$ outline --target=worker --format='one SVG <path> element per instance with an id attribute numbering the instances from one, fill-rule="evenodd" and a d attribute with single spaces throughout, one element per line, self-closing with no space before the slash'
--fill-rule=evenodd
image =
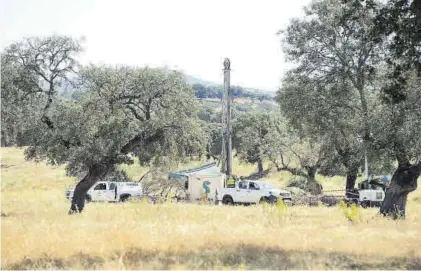
<path id="1" fill-rule="evenodd" d="M 231 176 L 230 176 L 227 182 L 227 187 L 230 188 L 234 188 L 235 186 L 235 182 L 233 177 Z"/>
<path id="2" fill-rule="evenodd" d="M 117 184 L 115 184 L 115 189 L 114 190 L 115 196 L 115 200 L 117 200 Z"/>

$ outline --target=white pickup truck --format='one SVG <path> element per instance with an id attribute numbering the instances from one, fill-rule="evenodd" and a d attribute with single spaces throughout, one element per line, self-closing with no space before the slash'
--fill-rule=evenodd
<path id="1" fill-rule="evenodd" d="M 86 197 L 86 201 L 91 202 L 91 201 L 98 202 L 98 201 L 109 202 L 126 201 L 132 198 L 140 199 L 142 196 L 142 188 L 140 184 L 135 182 L 109 182 L 101 181 L 96 183 L 92 188 L 88 190 Z M 66 188 L 66 198 L 70 200 L 72 199 L 75 187 L 75 185 Z"/>
<path id="2" fill-rule="evenodd" d="M 285 197 L 281 195 L 281 191 L 275 187 L 269 187 L 266 183 L 258 181 L 250 180 L 243 180 L 235 183 L 235 187 L 231 188 L 223 188 L 218 191 L 218 201 L 221 201 L 224 205 L 243 204 L 254 204 L 266 202 L 272 203 L 276 202 L 280 198 L 283 200 L 291 200 L 291 196 L 289 192 L 285 191 Z"/>

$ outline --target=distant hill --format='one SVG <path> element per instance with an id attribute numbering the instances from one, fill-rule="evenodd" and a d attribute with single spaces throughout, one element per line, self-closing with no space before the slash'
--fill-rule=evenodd
<path id="1" fill-rule="evenodd" d="M 185 77 L 188 84 L 192 85 L 196 84 L 200 84 L 206 87 L 212 86 L 215 87 L 222 86 L 222 84 L 204 80 L 195 76 L 185 74 Z M 276 96 L 276 92 L 277 91 L 252 88 L 241 86 L 245 91 L 258 94 L 265 94 L 274 97 Z"/>
<path id="2" fill-rule="evenodd" d="M 187 83 L 192 85 L 195 84 L 201 84 L 205 86 L 218 85 L 217 83 L 209 81 L 203 80 L 197 77 L 191 75 L 185 74 L 185 76 Z"/>
<path id="3" fill-rule="evenodd" d="M 267 90 L 263 89 L 249 88 L 245 87 L 244 89 L 247 91 L 253 92 L 256 93 L 262 93 L 267 94 L 273 97 L 277 96 L 276 95 L 276 91 L 274 90 Z"/>

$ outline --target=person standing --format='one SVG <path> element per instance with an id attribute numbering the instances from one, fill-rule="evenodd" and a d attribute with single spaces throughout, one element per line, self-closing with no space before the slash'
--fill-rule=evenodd
<path id="1" fill-rule="evenodd" d="M 227 182 L 227 188 L 234 188 L 235 186 L 235 182 L 233 177 L 231 176 L 230 176 Z"/>

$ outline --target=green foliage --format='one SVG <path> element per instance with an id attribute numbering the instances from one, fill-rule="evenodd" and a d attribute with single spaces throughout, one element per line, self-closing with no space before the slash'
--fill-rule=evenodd
<path id="1" fill-rule="evenodd" d="M 377 148 L 382 149 L 386 155 L 396 158 L 401 162 L 405 160 L 412 161 L 421 161 L 421 140 L 419 133 L 421 126 L 421 95 L 420 78 L 415 71 L 409 71 L 405 76 L 409 79 L 401 91 L 408 98 L 397 104 L 383 103 L 379 106 L 376 120 L 373 124 L 373 131 L 375 135 L 375 139 L 373 145 Z M 381 84 L 389 84 L 390 80 L 387 79 L 387 73 L 380 78 Z"/>
<path id="2" fill-rule="evenodd" d="M 351 204 L 349 208 L 346 203 L 344 201 L 340 201 L 339 204 L 338 208 L 342 211 L 345 218 L 353 224 L 356 224 L 362 221 L 361 213 L 361 209 L 358 205 L 354 204 Z"/>
<path id="3" fill-rule="evenodd" d="M 201 101 L 199 104 L 199 108 L 198 117 L 205 122 L 210 123 L 221 123 L 222 118 L 222 114 L 219 101 L 218 103 L 209 103 Z"/>
<path id="4" fill-rule="evenodd" d="M 223 95 L 223 87 L 221 86 L 208 86 L 208 87 L 198 83 L 194 84 L 193 84 L 192 88 L 194 92 L 196 97 L 201 99 L 210 98 L 217 98 L 221 99 Z"/>
<path id="5" fill-rule="evenodd" d="M 173 165 L 187 158 L 194 158 L 202 154 L 207 141 L 206 136 L 203 132 L 203 123 L 197 119 L 197 106 L 192 89 L 186 84 L 183 74 L 163 69 L 137 68 L 126 66 L 114 67 L 106 66 L 98 67 L 93 65 L 81 68 L 74 74 L 77 64 L 73 56 L 82 50 L 79 45 L 73 38 L 58 36 L 42 38 L 32 38 L 8 47 L 2 57 L 2 75 L 5 79 L 2 85 L 2 112 L 11 113 L 19 118 L 14 120 L 24 125 L 29 138 L 27 142 L 29 146 L 25 153 L 27 159 L 46 160 L 52 164 L 65 164 L 69 175 L 81 177 L 89 170 L 103 169 L 104 173 L 118 174 L 116 165 L 133 163 L 134 154 L 142 165 Z M 77 100 L 62 96 L 63 92 L 59 90 L 69 79 L 72 72 L 72 86 L 78 88 L 72 93 L 77 95 Z M 24 117 L 33 114 L 29 124 Z M 10 117 L 6 114 L 2 120 L 10 122 Z M 13 105 L 23 112 L 12 111 Z"/>
<path id="6" fill-rule="evenodd" d="M 2 146 L 10 146 L 14 145 L 21 146 L 27 145 L 29 141 L 28 129 L 31 124 L 41 118 L 40 113 L 42 108 L 41 104 L 43 99 L 39 97 L 32 97 L 28 100 L 24 100 L 25 94 L 24 92 L 20 92 L 18 87 L 14 83 L 19 77 L 18 71 L 15 65 L 9 61 L 6 60 L 6 56 L 2 53 L 1 58 L 1 137 L 1 142 Z"/>
<path id="7" fill-rule="evenodd" d="M 421 172 L 420 146 L 417 131 L 421 129 L 420 118 L 421 99 L 419 98 L 420 66 L 420 10 L 421 6 L 419 1 L 391 0 L 381 4 L 373 0 L 357 1 L 314 0 L 305 10 L 305 17 L 291 20 L 289 25 L 283 32 L 283 46 L 287 59 L 296 65 L 286 75 L 277 96 L 282 112 L 301 136 L 310 137 L 320 144 L 322 140 L 329 143 L 335 148 L 338 158 L 332 157 L 326 160 L 332 166 L 340 161 L 346 169 L 347 179 L 346 189 L 353 189 L 365 152 L 367 152 L 370 174 L 389 172 L 393 169 L 393 164 L 397 159 L 399 167 L 395 174 L 412 167 L 414 175 L 402 177 L 395 189 L 401 189 L 404 183 L 408 186 L 405 193 L 412 191 L 416 185 L 416 178 Z M 338 167 L 322 169 L 325 174 L 334 174 Z"/>
<path id="8" fill-rule="evenodd" d="M 355 7 L 375 10 L 376 15 L 372 23 L 374 28 L 370 32 L 370 39 L 378 43 L 382 43 L 386 42 L 388 51 L 384 58 L 389 67 L 387 77 L 391 80 L 390 84 L 383 86 L 383 101 L 389 103 L 398 103 L 408 98 L 402 91 L 408 82 L 407 71 L 413 69 L 417 70 L 420 77 L 421 73 L 421 53 L 419 49 L 421 42 L 421 11 L 421 6 L 420 1 L 402 0 L 388 0 L 382 5 L 378 5 L 374 0 L 356 0 L 346 1 Z M 357 19 L 348 13 L 343 13 L 342 20 L 354 21 Z"/>
<path id="9" fill-rule="evenodd" d="M 103 177 L 103 181 L 116 182 L 130 182 L 132 181 L 124 170 L 118 169 L 108 174 L 104 179 Z"/>
<path id="10" fill-rule="evenodd" d="M 55 101 L 58 89 L 62 87 L 69 82 L 69 78 L 76 68 L 75 56 L 81 51 L 81 47 L 78 41 L 70 37 L 54 35 L 40 38 L 36 37 L 27 38 L 20 42 L 16 42 L 5 48 L 1 55 L 1 93 L 2 103 L 1 107 L 2 115 L 2 140 L 5 145 L 17 144 L 20 145 L 26 145 L 30 144 L 30 127 L 33 123 L 41 122 L 49 128 L 53 127 L 54 125 L 49 118 L 49 109 Z"/>
<path id="11" fill-rule="evenodd" d="M 208 140 L 206 148 L 207 154 L 207 159 L 213 158 L 214 159 L 219 159 L 221 154 L 222 146 L 222 135 L 221 131 L 222 127 L 221 124 L 215 123 L 211 123 L 207 125 L 205 132 L 208 136 Z"/>
<path id="12" fill-rule="evenodd" d="M 258 112 L 253 112 L 249 113 L 244 113 L 237 118 L 233 125 L 233 146 L 236 150 L 236 153 L 241 160 L 251 163 L 261 163 L 267 156 L 268 149 L 271 149 L 270 143 L 279 136 L 277 127 L 280 123 L 280 119 L 274 114 Z"/>
<path id="13" fill-rule="evenodd" d="M 373 170 L 381 171 L 389 168 L 393 161 L 383 149 L 377 147 L 372 144 L 373 126 L 378 120 L 379 96 L 379 85 L 377 79 L 376 68 L 384 61 L 385 44 L 375 42 L 371 39 L 372 23 L 376 15 L 377 5 L 370 6 L 356 5 L 350 1 L 343 3 L 331 0 L 315 0 L 305 10 L 306 14 L 304 18 L 292 20 L 286 30 L 282 31 L 284 49 L 288 60 L 297 64 L 295 68 L 289 71 L 283 81 L 283 86 L 278 92 L 277 99 L 283 113 L 288 119 L 291 124 L 303 134 L 325 138 L 336 151 L 336 155 L 331 154 L 321 169 L 323 174 L 345 174 L 355 177 L 363 164 L 364 148 L 368 148 L 368 157 Z M 359 143 L 358 138 L 364 139 Z"/>
<path id="14" fill-rule="evenodd" d="M 299 176 L 294 176 L 294 177 L 290 179 L 288 184 L 287 187 L 295 187 L 299 188 L 303 190 L 306 190 L 307 184 L 307 179 L 303 177 Z"/>
<path id="15" fill-rule="evenodd" d="M 268 160 L 274 164 L 278 171 L 284 170 L 289 171 L 295 175 L 307 178 L 308 189 L 312 192 L 319 193 L 315 180 L 316 172 L 324 163 L 326 159 L 333 151 L 326 138 L 319 138 L 304 136 L 300 137 L 297 131 L 288 127 L 286 121 L 277 114 L 273 113 L 259 112 L 253 112 L 240 115 L 235 121 L 233 127 L 234 134 L 233 139 L 236 154 L 240 159 L 249 163 L 257 164 L 259 173 L 263 172 L 263 161 Z"/>

